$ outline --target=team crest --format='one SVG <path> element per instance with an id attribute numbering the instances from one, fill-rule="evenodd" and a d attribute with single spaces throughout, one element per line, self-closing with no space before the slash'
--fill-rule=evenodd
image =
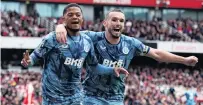
<path id="1" fill-rule="evenodd" d="M 87 45 L 85 47 L 84 45 L 84 50 L 85 52 L 89 52 L 89 48 L 90 49 Z"/>
<path id="2" fill-rule="evenodd" d="M 129 53 L 129 49 L 126 47 L 125 46 L 122 50 L 122 51 L 124 54 L 128 54 Z"/>

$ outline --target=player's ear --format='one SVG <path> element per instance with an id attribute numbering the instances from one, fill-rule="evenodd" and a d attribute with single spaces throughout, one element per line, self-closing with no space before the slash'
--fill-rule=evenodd
<path id="1" fill-rule="evenodd" d="M 63 20 L 64 22 L 65 18 L 64 14 L 61 18 L 62 22 Z"/>
<path id="2" fill-rule="evenodd" d="M 107 21 L 105 20 L 103 20 L 102 23 L 105 28 L 107 25 Z"/>
<path id="3" fill-rule="evenodd" d="M 81 22 L 83 25 L 84 23 L 84 17 L 82 17 Z"/>

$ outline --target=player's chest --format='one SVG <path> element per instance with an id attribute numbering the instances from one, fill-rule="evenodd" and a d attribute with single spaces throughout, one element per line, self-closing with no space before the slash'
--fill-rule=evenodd
<path id="1" fill-rule="evenodd" d="M 99 63 L 100 63 L 109 67 L 124 67 L 127 62 L 131 61 L 132 57 L 133 59 L 133 54 L 131 52 L 133 49 L 131 47 L 123 45 L 111 46 L 110 46 L 100 43 L 101 44 L 96 44 L 95 47 L 96 56 L 97 56 Z"/>
<path id="2" fill-rule="evenodd" d="M 130 46 L 129 45 L 121 44 L 123 43 L 116 45 L 110 45 L 106 44 L 103 42 L 98 42 L 98 43 L 94 45 L 96 54 L 103 57 L 104 58 L 111 56 L 111 58 L 118 59 L 116 60 L 121 59 L 123 60 L 127 58 L 131 58 L 131 55 L 133 58 L 133 54 L 132 53 L 134 49 Z"/>
<path id="3" fill-rule="evenodd" d="M 90 45 L 79 42 L 74 42 L 76 43 L 70 43 L 58 45 L 55 49 L 55 53 L 56 52 L 62 56 L 64 57 L 75 58 L 75 59 L 78 58 L 85 58 L 88 54 L 90 50 Z"/>

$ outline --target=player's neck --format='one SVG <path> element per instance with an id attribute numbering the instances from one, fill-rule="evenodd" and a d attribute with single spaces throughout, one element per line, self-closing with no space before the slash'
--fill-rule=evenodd
<path id="1" fill-rule="evenodd" d="M 109 32 L 105 32 L 105 36 L 107 40 L 110 44 L 118 44 L 120 41 L 120 36 L 119 38 L 115 38 L 111 36 Z"/>
<path id="2" fill-rule="evenodd" d="M 80 31 L 75 32 L 73 31 L 67 30 L 68 35 L 72 36 L 76 36 L 80 35 L 79 32 Z"/>

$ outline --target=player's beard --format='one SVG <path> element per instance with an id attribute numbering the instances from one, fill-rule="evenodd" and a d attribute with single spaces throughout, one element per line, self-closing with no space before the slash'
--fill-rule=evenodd
<path id="1" fill-rule="evenodd" d="M 122 33 L 116 34 L 113 33 L 114 30 L 112 29 L 108 29 L 109 32 L 112 37 L 112 38 L 116 39 L 120 38 L 121 34 Z"/>

